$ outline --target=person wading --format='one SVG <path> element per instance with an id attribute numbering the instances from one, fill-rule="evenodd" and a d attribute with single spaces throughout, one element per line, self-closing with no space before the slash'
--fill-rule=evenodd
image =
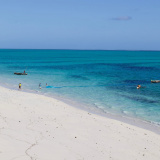
<path id="1" fill-rule="evenodd" d="M 21 89 L 21 83 L 19 83 L 19 89 Z"/>

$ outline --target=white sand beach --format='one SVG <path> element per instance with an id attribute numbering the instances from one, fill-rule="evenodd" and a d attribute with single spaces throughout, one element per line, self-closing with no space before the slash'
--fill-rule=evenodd
<path id="1" fill-rule="evenodd" d="M 0 160 L 160 160 L 160 135 L 157 134 L 150 131 L 115 120 L 89 113 L 85 111 L 75 108 L 55 99 L 36 94 L 13 90 L 0 87 Z"/>

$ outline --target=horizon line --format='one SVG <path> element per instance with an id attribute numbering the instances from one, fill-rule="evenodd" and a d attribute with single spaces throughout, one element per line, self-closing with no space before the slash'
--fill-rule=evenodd
<path id="1" fill-rule="evenodd" d="M 29 49 L 25 48 L 0 48 L 0 50 L 4 50 L 2 49 L 7 50 L 82 50 L 83 51 L 87 50 L 90 51 L 88 50 L 95 51 L 160 51 L 160 50 L 142 50 L 144 49 L 140 50 L 142 49 L 138 49 L 136 50 L 137 49 L 132 50 L 131 48 L 131 50 L 127 49 L 48 49 L 50 48 L 46 49 L 34 48 L 31 49 L 30 47 Z"/>

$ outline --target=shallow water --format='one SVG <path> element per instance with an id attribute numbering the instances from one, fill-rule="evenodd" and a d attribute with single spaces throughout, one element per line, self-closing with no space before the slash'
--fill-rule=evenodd
<path id="1" fill-rule="evenodd" d="M 84 51 L 80 50 L 0 50 L 0 84 L 13 89 L 18 89 L 18 83 L 22 83 L 22 90 L 35 91 L 49 96 L 55 95 L 59 97 L 86 104 L 89 108 L 93 110 L 98 108 L 106 112 L 132 117 L 138 118 L 160 124 L 160 83 L 153 84 L 149 81 L 152 79 L 160 79 L 160 52 L 150 51 L 92 51 L 88 50 Z M 26 76 L 20 76 L 12 74 L 15 72 L 23 72 L 24 70 L 29 74 Z M 141 84 L 144 88 L 136 89 L 137 84 Z M 38 86 L 40 82 L 42 85 L 42 90 Z M 50 87 L 46 88 L 46 82 Z"/>

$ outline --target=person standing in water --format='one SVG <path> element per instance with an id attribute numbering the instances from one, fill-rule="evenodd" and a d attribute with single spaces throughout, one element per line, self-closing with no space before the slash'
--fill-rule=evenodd
<path id="1" fill-rule="evenodd" d="M 41 90 L 41 83 L 39 83 L 39 87 Z"/>
<path id="2" fill-rule="evenodd" d="M 21 89 L 21 83 L 19 83 L 19 89 Z"/>

